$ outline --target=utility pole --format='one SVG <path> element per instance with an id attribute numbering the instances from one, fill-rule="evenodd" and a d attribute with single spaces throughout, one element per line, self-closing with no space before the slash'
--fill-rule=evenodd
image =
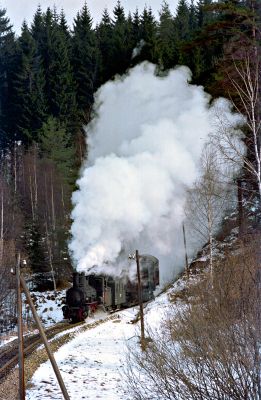
<path id="1" fill-rule="evenodd" d="M 184 245 L 185 253 L 186 269 L 187 279 L 189 279 L 189 267 L 188 263 L 187 248 L 186 241 L 185 226 L 183 221 L 183 235 Z"/>
<path id="2" fill-rule="evenodd" d="M 238 198 L 238 220 L 239 230 L 239 234 L 241 237 L 244 233 L 244 218 L 243 199 L 243 194 L 242 181 L 239 177 L 237 180 Z"/>
<path id="3" fill-rule="evenodd" d="M 136 258 L 137 269 L 138 285 L 138 294 L 140 310 L 141 331 L 141 348 L 143 352 L 145 349 L 145 342 L 144 323 L 143 302 L 142 295 L 141 278 L 140 271 L 139 254 L 137 249 L 135 254 Z"/>
<path id="4" fill-rule="evenodd" d="M 20 281 L 20 252 L 18 255 L 16 270 L 16 274 L 17 294 L 17 310 L 18 332 L 18 341 L 19 363 L 19 400 L 25 400 L 25 394 L 24 371 L 24 349 L 23 336 L 22 313 L 21 288 Z"/>
<path id="5" fill-rule="evenodd" d="M 29 291 L 26 285 L 26 283 L 22 275 L 20 275 L 20 281 L 22 286 L 25 293 L 26 298 L 28 302 L 34 317 L 36 323 L 47 353 L 58 381 L 60 387 L 65 400 L 70 400 L 70 398 L 66 388 L 54 357 L 48 342 L 41 322 L 34 305 Z"/>

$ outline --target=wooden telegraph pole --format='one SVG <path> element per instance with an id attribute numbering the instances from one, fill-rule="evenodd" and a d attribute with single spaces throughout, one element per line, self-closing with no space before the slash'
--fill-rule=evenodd
<path id="1" fill-rule="evenodd" d="M 137 249 L 136 252 L 136 260 L 137 268 L 138 286 L 138 294 L 140 310 L 141 331 L 141 348 L 143 352 L 145 349 L 145 341 L 144 322 L 143 303 L 142 295 L 141 278 L 140 271 L 139 254 Z"/>
<path id="2" fill-rule="evenodd" d="M 242 236 L 244 233 L 244 218 L 243 199 L 243 194 L 242 181 L 239 177 L 237 180 L 238 198 L 238 218 L 239 232 L 239 236 Z"/>
<path id="3" fill-rule="evenodd" d="M 186 269 L 187 279 L 189 279 L 189 266 L 188 261 L 187 248 L 186 241 L 185 226 L 183 222 L 183 237 L 184 243 L 185 255 Z"/>
<path id="4" fill-rule="evenodd" d="M 24 349 L 23 336 L 22 313 L 22 303 L 21 296 L 20 273 L 20 252 L 18 255 L 16 270 L 16 275 L 17 297 L 17 313 L 18 335 L 18 342 L 19 364 L 19 400 L 25 400 L 25 394 L 24 371 Z"/>
<path id="5" fill-rule="evenodd" d="M 70 399 L 59 370 L 51 350 L 48 342 L 41 322 L 34 305 L 29 291 L 26 284 L 25 280 L 22 275 L 20 271 L 21 262 L 20 253 L 19 253 L 16 267 L 17 301 L 17 309 L 18 331 L 18 339 L 19 361 L 19 400 L 25 400 L 25 393 L 24 370 L 24 348 L 23 337 L 22 314 L 21 287 L 23 288 L 25 295 L 31 309 L 40 334 L 46 350 L 59 384 L 65 400 L 70 400 Z M 13 268 L 10 272 L 14 273 Z"/>
<path id="6" fill-rule="evenodd" d="M 20 281 L 26 296 L 28 302 L 33 314 L 36 323 L 47 353 L 58 381 L 60 387 L 63 394 L 65 400 L 70 400 L 69 396 L 61 375 L 54 357 L 51 350 L 41 322 L 34 305 L 29 291 L 26 285 L 26 283 L 22 275 L 20 275 Z"/>

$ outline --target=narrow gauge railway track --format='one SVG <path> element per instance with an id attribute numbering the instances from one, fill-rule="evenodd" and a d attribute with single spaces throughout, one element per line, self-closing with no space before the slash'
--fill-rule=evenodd
<path id="1" fill-rule="evenodd" d="M 92 329 L 101 324 L 114 319 L 117 319 L 117 314 L 112 314 L 107 317 L 103 319 L 96 320 L 95 322 L 88 324 L 81 322 L 75 324 L 65 323 L 60 323 L 52 327 L 45 330 L 46 335 L 49 340 L 53 338 L 58 334 L 66 331 L 76 327 L 81 327 L 81 331 Z M 0 383 L 2 383 L 3 379 L 10 371 L 13 368 L 18 364 L 18 344 L 17 340 L 14 340 L 11 346 L 0 354 Z M 25 358 L 29 357 L 37 348 L 42 342 L 40 334 L 36 334 L 24 338 L 24 352 Z M 72 333 L 71 340 L 73 337 Z"/>
<path id="2" fill-rule="evenodd" d="M 0 383 L 6 375 L 18 362 L 18 340 L 16 339 L 6 346 L 5 346 L 3 351 L 0 354 Z M 24 356 L 26 357 L 30 355 L 38 346 L 42 344 L 42 340 L 39 333 L 28 336 L 24 336 Z M 67 323 L 59 323 L 54 326 L 49 328 L 44 331 L 49 341 L 51 339 L 59 333 L 63 332 L 72 328 L 83 325 L 83 322 L 74 325 Z"/>

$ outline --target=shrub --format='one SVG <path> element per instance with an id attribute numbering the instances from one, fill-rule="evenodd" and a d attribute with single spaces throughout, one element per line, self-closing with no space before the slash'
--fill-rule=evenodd
<path id="1" fill-rule="evenodd" d="M 261 340 L 260 293 L 261 285 L 259 237 L 254 237 L 249 244 L 240 246 L 236 254 L 227 256 L 225 260 L 215 265 L 213 279 L 213 288 L 208 276 L 191 290 L 191 302 L 181 311 L 177 314 L 176 309 L 174 316 L 165 320 L 163 330 L 150 332 L 151 341 L 144 352 L 130 346 L 127 365 L 125 371 L 130 392 L 135 400 L 156 399 L 202 400 L 207 399 L 226 400 L 261 400 L 261 371 L 260 346 Z"/>

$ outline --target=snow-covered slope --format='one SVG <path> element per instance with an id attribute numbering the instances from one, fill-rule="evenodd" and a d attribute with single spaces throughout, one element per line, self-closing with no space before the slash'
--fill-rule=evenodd
<path id="1" fill-rule="evenodd" d="M 116 319 L 104 323 L 83 333 L 76 334 L 76 337 L 70 342 L 61 347 L 55 355 L 71 399 L 75 400 L 86 399 L 131 400 L 129 394 L 124 387 L 122 375 L 126 356 L 126 348 L 130 340 L 138 343 L 139 339 L 139 323 L 131 324 L 138 311 L 138 307 L 124 310 L 117 313 Z M 35 373 L 32 380 L 32 386 L 27 391 L 26 400 L 40 400 L 63 399 L 62 395 L 51 366 L 50 362 L 45 362 Z M 158 326 L 161 320 L 171 306 L 169 302 L 167 292 L 156 298 L 156 300 L 148 304 L 145 310 L 145 324 L 152 326 Z M 87 323 L 92 321 L 89 317 Z"/>
<path id="2" fill-rule="evenodd" d="M 39 315 L 44 326 L 48 327 L 54 324 L 63 320 L 63 314 L 62 310 L 63 300 L 65 297 L 65 290 L 53 292 L 54 291 L 39 292 L 31 292 L 32 297 L 37 311 Z M 29 308 L 27 305 L 28 310 L 29 312 Z"/>

